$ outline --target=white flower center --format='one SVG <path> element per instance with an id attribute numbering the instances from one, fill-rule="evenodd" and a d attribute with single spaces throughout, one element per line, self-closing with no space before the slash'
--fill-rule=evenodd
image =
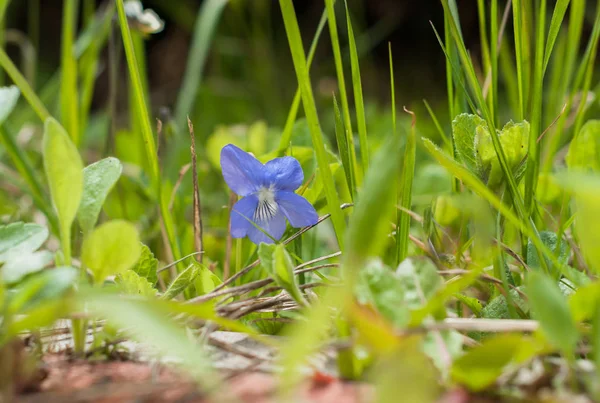
<path id="1" fill-rule="evenodd" d="M 258 204 L 256 210 L 254 214 L 254 221 L 258 223 L 268 221 L 275 216 L 278 210 L 278 206 L 275 200 L 275 193 L 272 187 L 267 188 L 262 186 L 257 193 L 258 199 Z"/>

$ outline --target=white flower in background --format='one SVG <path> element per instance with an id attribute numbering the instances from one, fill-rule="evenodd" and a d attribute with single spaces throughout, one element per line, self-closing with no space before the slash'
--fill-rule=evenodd
<path id="1" fill-rule="evenodd" d="M 124 4 L 125 13 L 129 21 L 131 27 L 145 34 L 155 34 L 161 32 L 164 28 L 164 21 L 151 9 L 144 9 L 140 0 L 126 0 Z"/>

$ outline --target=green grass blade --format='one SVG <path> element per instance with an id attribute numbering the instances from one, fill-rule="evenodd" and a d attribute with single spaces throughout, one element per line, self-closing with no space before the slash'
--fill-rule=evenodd
<path id="1" fill-rule="evenodd" d="M 41 121 L 45 121 L 51 115 L 29 84 L 10 59 L 2 47 L 0 47 L 0 65 L 5 71 L 19 89 L 32 108 L 40 119 Z"/>
<path id="2" fill-rule="evenodd" d="M 366 121 L 363 95 L 360 71 L 359 60 L 356 43 L 347 3 L 345 0 L 348 35 L 350 51 L 350 57 L 352 76 L 352 80 L 354 92 L 354 98 L 359 138 L 359 143 L 361 154 L 362 170 L 365 171 L 368 169 L 369 157 Z"/>
<path id="3" fill-rule="evenodd" d="M 296 92 L 289 112 L 286 121 L 281 137 L 279 147 L 279 152 L 282 154 L 290 145 L 292 136 L 294 123 L 295 123 L 301 100 L 301 93 L 299 87 Z M 324 11 L 319 22 L 317 29 L 308 52 L 307 63 L 307 68 L 309 71 L 315 54 L 317 45 L 323 30 L 327 21 L 327 16 L 326 11 Z"/>
<path id="4" fill-rule="evenodd" d="M 531 130 L 529 141 L 527 169 L 525 180 L 525 191 L 524 198 L 525 208 L 528 215 L 532 216 L 534 208 L 534 197 L 539 174 L 540 148 L 537 140 L 542 131 L 543 77 L 544 79 L 544 45 L 546 32 L 545 28 L 546 6 L 546 0 L 541 0 L 538 13 L 534 68 L 534 72 L 532 102 L 532 109 L 530 117 Z"/>
<path id="5" fill-rule="evenodd" d="M 0 126 L 0 143 L 6 151 L 14 166 L 28 186 L 28 189 L 36 206 L 46 215 L 53 233 L 58 234 L 58 224 L 54 213 L 46 195 L 35 171 L 32 163 L 23 150 L 16 143 L 14 134 L 10 132 L 7 128 Z"/>
<path id="6" fill-rule="evenodd" d="M 351 152 L 351 156 L 350 160 L 354 174 L 355 182 L 356 187 L 360 185 L 357 164 L 350 111 L 345 82 L 343 67 L 335 13 L 334 0 L 325 0 L 328 19 L 328 23 L 334 57 L 336 72 L 344 122 L 348 144 Z M 353 197 L 356 195 L 356 188 L 350 189 Z"/>
<path id="7" fill-rule="evenodd" d="M 341 113 L 336 99 L 334 95 L 333 100 L 334 107 L 335 127 L 335 132 L 336 136 L 337 144 L 345 175 L 348 186 L 348 189 L 352 189 L 354 181 L 353 173 L 350 168 L 351 167 L 350 160 L 350 155 L 346 139 L 343 120 L 342 121 Z"/>
<path id="8" fill-rule="evenodd" d="M 560 98 L 559 108 L 562 108 L 563 100 L 569 90 L 571 91 L 567 103 L 567 110 L 569 110 L 572 104 L 574 88 L 570 89 L 573 83 L 576 64 L 579 51 L 583 24 L 585 16 L 586 6 L 586 0 L 572 0 L 570 6 L 569 20 L 567 38 L 566 51 L 561 82 L 561 86 L 556 89 L 557 94 Z M 562 139 L 564 139 L 563 131 L 567 120 L 567 114 L 563 114 L 560 118 L 556 125 L 556 129 L 553 134 L 547 141 L 547 147 L 544 161 L 542 165 L 543 172 L 550 172 L 554 156 L 561 144 Z M 555 91 L 553 87 L 551 91 Z"/>
<path id="9" fill-rule="evenodd" d="M 492 119 L 497 126 L 498 122 L 498 47 L 499 34 L 498 27 L 498 0 L 492 0 L 490 10 L 490 60 L 491 84 L 489 94 L 489 101 L 491 116 Z"/>
<path id="10" fill-rule="evenodd" d="M 150 168 L 150 174 L 153 190 L 158 201 L 161 214 L 163 218 L 166 232 L 175 260 L 179 259 L 181 255 L 176 235 L 173 221 L 168 206 L 169 196 L 163 195 L 156 146 L 149 115 L 144 97 L 144 93 L 141 78 L 139 72 L 131 34 L 123 5 L 123 0 L 116 0 L 118 15 L 127 61 L 129 72 L 131 79 L 137 104 L 139 108 L 141 128 L 142 135 L 145 146 L 147 160 Z"/>
<path id="11" fill-rule="evenodd" d="M 523 32 L 521 29 L 523 22 L 522 13 L 521 0 L 513 0 L 512 8 L 513 16 L 514 35 L 516 64 L 518 88 L 519 100 L 519 112 L 518 119 L 523 120 L 525 116 L 525 98 L 526 100 L 525 92 L 524 75 L 527 68 L 527 64 L 524 59 L 523 50 L 523 35 L 527 36 L 527 32 Z"/>
<path id="12" fill-rule="evenodd" d="M 555 6 L 551 20 L 549 30 L 545 47 L 544 54 L 543 71 L 545 72 L 549 63 L 551 54 L 562 25 L 563 20 L 570 2 L 570 0 L 558 0 Z"/>
<path id="13" fill-rule="evenodd" d="M 197 15 L 191 47 L 187 64 L 175 110 L 175 117 L 177 124 L 185 127 L 186 117 L 191 114 L 201 81 L 209 51 L 215 31 L 223 10 L 228 1 L 226 0 L 208 0 L 203 2 Z"/>
<path id="14" fill-rule="evenodd" d="M 517 212 L 520 217 L 525 217 L 525 212 L 524 205 L 513 174 L 507 162 L 506 156 L 495 128 L 494 121 L 485 101 L 480 83 L 479 83 L 470 57 L 454 19 L 450 19 L 450 28 L 458 49 L 459 56 L 462 64 L 465 69 L 465 74 L 472 91 L 474 92 L 477 103 L 488 125 L 494 148 L 510 192 Z M 442 4 L 447 13 L 449 13 L 449 7 L 448 0 L 442 0 Z"/>
<path id="15" fill-rule="evenodd" d="M 342 250 L 344 244 L 343 237 L 345 233 L 345 223 L 334 181 L 329 165 L 313 94 L 300 32 L 292 0 L 280 0 L 280 5 L 291 52 L 299 86 L 300 86 L 305 114 L 308 122 L 319 171 L 322 176 L 324 188 L 328 205 L 331 213 L 331 218 L 339 245 Z"/>
<path id="16" fill-rule="evenodd" d="M 79 146 L 80 140 L 79 113 L 78 106 L 79 102 L 78 95 L 77 62 L 74 53 L 74 38 L 77 26 L 78 4 L 79 0 L 65 0 L 63 7 L 62 40 L 61 47 L 61 84 L 60 93 L 61 121 L 74 143 Z"/>
<path id="17" fill-rule="evenodd" d="M 396 266 L 405 260 L 408 254 L 409 236 L 411 217 L 405 210 L 411 210 L 412 204 L 412 188 L 414 176 L 416 153 L 416 140 L 414 114 L 413 115 L 413 121 L 406 143 L 404 155 L 403 159 L 404 163 L 400 185 L 400 205 L 404 210 L 399 212 L 396 230 Z"/>
<path id="18" fill-rule="evenodd" d="M 574 136 L 576 136 L 580 131 L 584 121 L 585 114 L 585 110 L 587 106 L 587 102 L 586 102 L 590 88 L 595 66 L 595 62 L 598 48 L 598 42 L 600 38 L 600 3 L 598 3 L 592 32 L 585 55 L 577 75 L 575 87 L 579 88 L 578 82 L 583 81 L 581 88 L 581 100 L 578 107 L 574 128 Z"/>
<path id="19" fill-rule="evenodd" d="M 514 214 L 510 208 L 502 202 L 500 198 L 496 195 L 482 182 L 476 177 L 466 168 L 459 164 L 439 149 L 429 139 L 423 139 L 425 147 L 429 152 L 439 163 L 478 195 L 484 199 L 501 214 L 505 217 L 508 222 L 513 225 L 529 237 L 536 248 L 539 254 L 548 258 L 548 260 L 560 270 L 562 270 L 562 265 L 557 259 L 555 254 L 543 243 L 531 221 L 524 221 Z M 545 271 L 548 272 L 547 263 L 546 259 L 540 257 L 540 263 Z"/>

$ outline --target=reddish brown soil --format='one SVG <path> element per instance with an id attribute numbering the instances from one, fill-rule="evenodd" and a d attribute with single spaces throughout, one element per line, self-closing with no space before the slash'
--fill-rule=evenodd
<path id="1" fill-rule="evenodd" d="M 50 355 L 44 358 L 46 377 L 37 387 L 38 392 L 20 395 L 17 401 L 27 403 L 77 402 L 112 403 L 128 402 L 145 403 L 157 402 L 208 403 L 212 401 L 203 396 L 193 383 L 172 369 L 165 367 L 153 367 L 149 364 L 127 361 L 98 361 L 70 360 L 63 355 Z M 316 375 L 299 390 L 299 401 L 316 402 L 362 403 L 370 401 L 371 390 L 367 385 L 346 383 L 327 376 Z M 270 374 L 252 372 L 232 376 L 227 382 L 227 392 L 234 397 L 234 402 L 271 403 L 276 401 L 276 378 Z"/>

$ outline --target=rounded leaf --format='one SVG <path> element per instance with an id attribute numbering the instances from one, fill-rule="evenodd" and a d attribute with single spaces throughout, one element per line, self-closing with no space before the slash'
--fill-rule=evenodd
<path id="1" fill-rule="evenodd" d="M 133 266 L 139 259 L 141 252 L 140 242 L 138 232 L 134 225 L 128 222 L 121 220 L 113 220 L 99 226 L 84 240 L 82 250 L 82 262 L 85 267 L 89 268 L 92 272 L 96 283 L 102 282 L 107 276 L 116 275 L 123 272 Z"/>

